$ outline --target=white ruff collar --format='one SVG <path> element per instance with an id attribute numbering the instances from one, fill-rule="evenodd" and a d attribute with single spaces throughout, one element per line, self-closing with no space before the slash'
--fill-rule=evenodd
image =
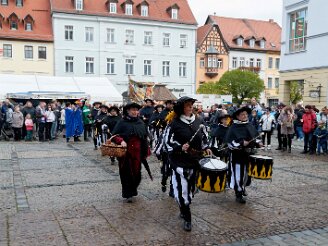
<path id="1" fill-rule="evenodd" d="M 189 124 L 193 123 L 195 119 L 195 115 L 193 114 L 189 117 L 182 114 L 180 117 L 180 120 L 185 123 L 188 124 Z"/>
<path id="2" fill-rule="evenodd" d="M 246 124 L 250 122 L 248 120 L 246 121 L 233 120 L 233 123 L 238 124 Z"/>

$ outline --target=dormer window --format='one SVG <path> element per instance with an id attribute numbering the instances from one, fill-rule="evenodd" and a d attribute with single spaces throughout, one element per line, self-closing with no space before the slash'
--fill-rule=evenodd
<path id="1" fill-rule="evenodd" d="M 83 10 L 83 0 L 75 0 L 75 4 L 76 10 L 81 11 Z"/>
<path id="2" fill-rule="evenodd" d="M 172 9 L 171 12 L 171 18 L 177 20 L 178 18 L 178 9 Z"/>
<path id="3" fill-rule="evenodd" d="M 174 5 L 168 8 L 167 11 L 171 17 L 171 19 L 176 20 L 179 18 L 179 6 L 176 4 L 174 4 Z"/>
<path id="4" fill-rule="evenodd" d="M 265 48 L 266 42 L 263 38 L 260 42 L 260 46 L 263 50 Z"/>
<path id="5" fill-rule="evenodd" d="M 132 4 L 126 4 L 125 7 L 125 14 L 128 15 L 132 15 L 133 13 L 132 8 Z"/>
<path id="6" fill-rule="evenodd" d="M 117 13 L 117 4 L 112 2 L 111 2 L 109 6 L 109 12 L 112 13 Z"/>
<path id="7" fill-rule="evenodd" d="M 1 0 L 1 5 L 8 5 L 8 0 Z"/>
<path id="8" fill-rule="evenodd" d="M 148 6 L 146 5 L 142 5 L 141 8 L 141 16 L 143 16 L 147 17 L 148 15 Z"/>
<path id="9" fill-rule="evenodd" d="M 24 21 L 24 26 L 26 31 L 32 31 L 33 29 L 33 25 L 34 21 L 31 15 L 28 15 L 24 18 L 23 23 Z"/>
<path id="10" fill-rule="evenodd" d="M 255 39 L 250 39 L 249 42 L 249 46 L 252 48 L 254 48 L 255 44 Z"/>
<path id="11" fill-rule="evenodd" d="M 16 6 L 18 7 L 22 7 L 23 5 L 23 0 L 16 0 Z"/>
<path id="12" fill-rule="evenodd" d="M 237 45 L 239 46 L 243 46 L 243 41 L 244 41 L 242 37 L 239 37 L 237 40 Z"/>
<path id="13" fill-rule="evenodd" d="M 18 16 L 14 13 L 12 13 L 8 18 L 11 31 L 12 30 L 17 30 L 18 28 L 18 24 L 19 20 Z"/>

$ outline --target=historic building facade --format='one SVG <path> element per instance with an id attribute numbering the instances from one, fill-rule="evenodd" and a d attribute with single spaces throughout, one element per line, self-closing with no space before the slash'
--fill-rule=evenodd
<path id="1" fill-rule="evenodd" d="M 278 104 L 278 94 L 277 85 L 275 82 L 279 83 L 279 73 L 277 68 L 273 67 L 268 67 L 269 61 L 272 57 L 274 63 L 279 58 L 280 54 L 280 45 L 281 29 L 279 25 L 272 20 L 267 21 L 246 19 L 232 18 L 215 16 L 209 15 L 203 28 L 208 25 L 216 25 L 222 41 L 225 45 L 228 56 L 228 66 L 222 69 L 223 74 L 227 70 L 239 69 L 248 70 L 258 73 L 260 78 L 264 80 L 265 90 L 261 96 L 260 100 L 268 105 Z M 201 70 L 197 69 L 197 78 L 201 78 L 204 74 Z M 203 31 L 199 27 L 199 32 Z M 216 78 L 216 81 L 222 74 Z"/>
<path id="2" fill-rule="evenodd" d="M 326 14 L 322 7 L 327 5 L 326 0 L 284 0 L 283 5 L 283 10 L 282 53 L 280 71 L 280 84 L 279 88 L 280 96 L 280 100 L 286 103 L 290 103 L 290 86 L 291 82 L 297 82 L 303 95 L 303 104 L 317 105 L 317 107 L 327 106 L 328 100 L 327 94 L 328 74 L 328 51 L 327 47 L 328 41 L 328 28 L 324 21 Z"/>
<path id="3" fill-rule="evenodd" d="M 0 2 L 0 73 L 11 74 L 26 74 L 53 75 L 53 40 L 51 19 L 50 10 L 50 2 L 42 0 L 31 0 L 12 1 L 4 0 Z"/>
<path id="4" fill-rule="evenodd" d="M 106 76 L 114 83 L 121 93 L 127 90 L 129 77 L 135 81 L 164 83 L 177 97 L 181 93 L 195 93 L 195 48 L 197 23 L 186 0 L 149 1 L 145 0 L 111 0 L 107 1 L 101 0 L 90 1 L 82 0 L 52 0 L 52 14 L 55 43 L 54 47 L 55 57 L 55 75 L 62 76 Z"/>
<path id="5" fill-rule="evenodd" d="M 208 82 L 215 82 L 219 80 L 224 73 L 224 72 L 228 71 L 229 65 L 228 52 L 228 48 L 222 37 L 222 35 L 217 25 L 208 24 L 201 27 L 197 29 L 197 41 L 196 64 L 196 89 L 202 84 Z"/>

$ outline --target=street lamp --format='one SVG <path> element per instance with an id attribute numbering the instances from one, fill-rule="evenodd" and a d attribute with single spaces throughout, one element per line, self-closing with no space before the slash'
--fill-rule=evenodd
<path id="1" fill-rule="evenodd" d="M 318 95 L 319 99 L 319 103 L 320 103 L 321 91 L 322 86 L 323 87 L 320 83 L 317 87 Z"/>

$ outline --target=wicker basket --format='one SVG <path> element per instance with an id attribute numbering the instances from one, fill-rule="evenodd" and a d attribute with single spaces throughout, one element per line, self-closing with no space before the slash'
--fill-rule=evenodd
<path id="1" fill-rule="evenodd" d="M 112 142 L 111 141 L 112 138 L 116 136 L 114 136 L 107 140 L 105 144 L 103 144 L 100 148 L 102 156 L 118 157 L 122 157 L 125 156 L 127 149 L 127 148 L 120 145 L 118 145 Z"/>

